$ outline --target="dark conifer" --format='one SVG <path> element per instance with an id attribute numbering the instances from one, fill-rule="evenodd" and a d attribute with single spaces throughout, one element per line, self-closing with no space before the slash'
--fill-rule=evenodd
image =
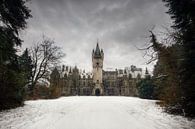
<path id="1" fill-rule="evenodd" d="M 22 40 L 19 37 L 19 31 L 24 29 L 26 26 L 26 21 L 30 16 L 31 18 L 30 11 L 26 6 L 25 4 L 26 0 L 0 0 L 0 53 L 0 110 L 3 109 L 9 108 L 21 105 L 23 101 L 24 97 L 23 86 L 24 88 L 25 80 L 22 78 L 24 77 L 20 68 L 18 61 L 18 55 L 16 54 L 17 50 L 16 51 L 16 46 L 21 45 Z"/>
<path id="2" fill-rule="evenodd" d="M 195 1 L 193 0 L 163 0 L 169 8 L 168 14 L 170 14 L 172 19 L 174 20 L 174 24 L 173 27 L 178 33 L 180 37 L 176 42 L 177 44 L 181 44 L 183 48 L 182 54 L 178 60 L 180 61 L 179 64 L 179 74 L 181 82 L 182 92 L 182 97 L 181 95 L 182 103 L 181 101 L 182 107 L 187 114 L 192 116 L 195 115 L 195 86 L 195 36 L 195 7 Z"/>

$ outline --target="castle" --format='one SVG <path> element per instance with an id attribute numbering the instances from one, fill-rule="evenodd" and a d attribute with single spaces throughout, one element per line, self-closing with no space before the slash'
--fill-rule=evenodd
<path id="1" fill-rule="evenodd" d="M 95 50 L 93 48 L 92 55 L 92 65 L 93 69 L 92 72 L 85 72 L 85 70 L 81 70 L 79 69 L 75 66 L 74 68 L 69 66 L 55 67 L 52 72 L 50 76 L 50 86 L 53 87 L 58 87 L 59 90 L 60 88 L 60 94 L 63 95 L 67 96 L 78 95 L 112 95 L 119 96 L 117 95 L 130 96 L 137 96 L 137 91 L 136 84 L 142 76 L 142 69 L 132 65 L 123 69 L 117 69 L 110 71 L 106 71 L 103 69 L 104 55 L 103 49 L 100 50 L 99 44 L 97 43 Z"/>

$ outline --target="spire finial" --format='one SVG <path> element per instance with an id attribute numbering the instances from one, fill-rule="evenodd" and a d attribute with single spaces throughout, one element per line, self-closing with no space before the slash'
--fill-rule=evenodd
<path id="1" fill-rule="evenodd" d="M 149 74 L 147 67 L 146 68 L 145 74 Z"/>

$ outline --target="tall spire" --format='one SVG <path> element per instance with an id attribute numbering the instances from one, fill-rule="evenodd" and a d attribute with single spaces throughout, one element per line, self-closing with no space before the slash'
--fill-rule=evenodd
<path id="1" fill-rule="evenodd" d="M 145 74 L 148 75 L 149 73 L 147 67 L 146 68 Z"/>
<path id="2" fill-rule="evenodd" d="M 99 45 L 98 41 L 96 46 L 95 53 L 96 56 L 101 56 Z"/>
<path id="3" fill-rule="evenodd" d="M 101 49 L 100 51 L 99 42 L 97 38 L 97 42 L 95 50 L 94 48 L 92 52 L 92 57 L 95 58 L 103 58 L 104 56 L 103 50 Z"/>

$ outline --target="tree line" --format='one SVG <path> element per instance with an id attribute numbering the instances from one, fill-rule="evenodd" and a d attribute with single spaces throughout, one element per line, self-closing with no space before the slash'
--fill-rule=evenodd
<path id="1" fill-rule="evenodd" d="M 153 99 L 157 99 L 162 100 L 160 104 L 165 107 L 166 111 L 177 114 L 182 114 L 185 116 L 194 116 L 195 114 L 195 73 L 194 75 L 195 69 L 195 18 L 194 14 L 195 10 L 195 0 L 162 0 L 169 9 L 167 13 L 172 17 L 170 18 L 174 21 L 172 27 L 173 31 L 167 31 L 164 41 L 159 41 L 154 33 L 150 30 L 150 45 L 145 48 L 146 52 L 150 49 L 154 50 L 148 63 L 155 61 L 157 61 L 154 69 L 152 78 L 147 78 L 138 84 L 138 89 L 142 98 L 148 98 L 149 95 Z M 149 91 L 147 95 L 142 95 L 144 94 L 143 90 L 139 90 L 141 86 L 146 89 L 149 84 L 151 88 L 152 87 Z M 148 81 L 150 82 L 148 85 Z"/>
<path id="2" fill-rule="evenodd" d="M 153 72 L 153 76 L 148 75 L 146 69 L 146 77 L 137 83 L 138 92 L 141 98 L 153 99 L 157 99 L 161 100 L 160 104 L 165 107 L 167 111 L 172 113 L 183 114 L 186 116 L 194 116 L 195 102 L 195 87 L 194 89 L 195 81 L 195 20 L 194 11 L 195 4 L 194 0 L 162 0 L 169 9 L 168 13 L 175 23 L 172 25 L 173 32 L 167 32 L 167 40 L 159 41 L 156 35 L 150 30 L 150 45 L 145 49 L 147 50 L 152 49 L 151 59 L 147 62 L 157 61 Z M 27 27 L 27 20 L 32 17 L 29 9 L 25 4 L 27 0 L 1 0 L 0 5 L 0 110 L 15 107 L 22 105 L 27 95 L 30 96 L 35 96 L 36 92 L 36 86 L 39 81 L 46 83 L 49 79 L 48 75 L 50 70 L 64 55 L 59 47 L 56 46 L 54 41 L 48 38 L 43 37 L 42 41 L 37 43 L 31 48 L 26 50 L 20 55 L 17 54 L 17 49 L 19 49 L 23 42 L 19 36 L 19 32 Z M 49 94 L 52 91 L 46 91 L 49 89 L 42 89 Z M 167 42 L 171 42 L 171 44 L 167 46 Z"/>
<path id="3" fill-rule="evenodd" d="M 25 29 L 27 25 L 27 19 L 31 18 L 32 16 L 29 9 L 25 4 L 27 0 L 1 0 L 0 5 L 0 110 L 4 109 L 13 108 L 22 105 L 26 97 L 27 96 L 32 98 L 35 94 L 35 87 L 40 80 L 44 80 L 44 83 L 47 83 L 49 78 L 48 79 L 49 70 L 65 55 L 61 52 L 61 48 L 57 47 L 54 41 L 46 37 L 43 37 L 42 41 L 35 44 L 29 49 L 27 49 L 20 55 L 17 53 L 21 46 L 23 41 L 20 39 L 19 34 L 20 31 Z"/>

